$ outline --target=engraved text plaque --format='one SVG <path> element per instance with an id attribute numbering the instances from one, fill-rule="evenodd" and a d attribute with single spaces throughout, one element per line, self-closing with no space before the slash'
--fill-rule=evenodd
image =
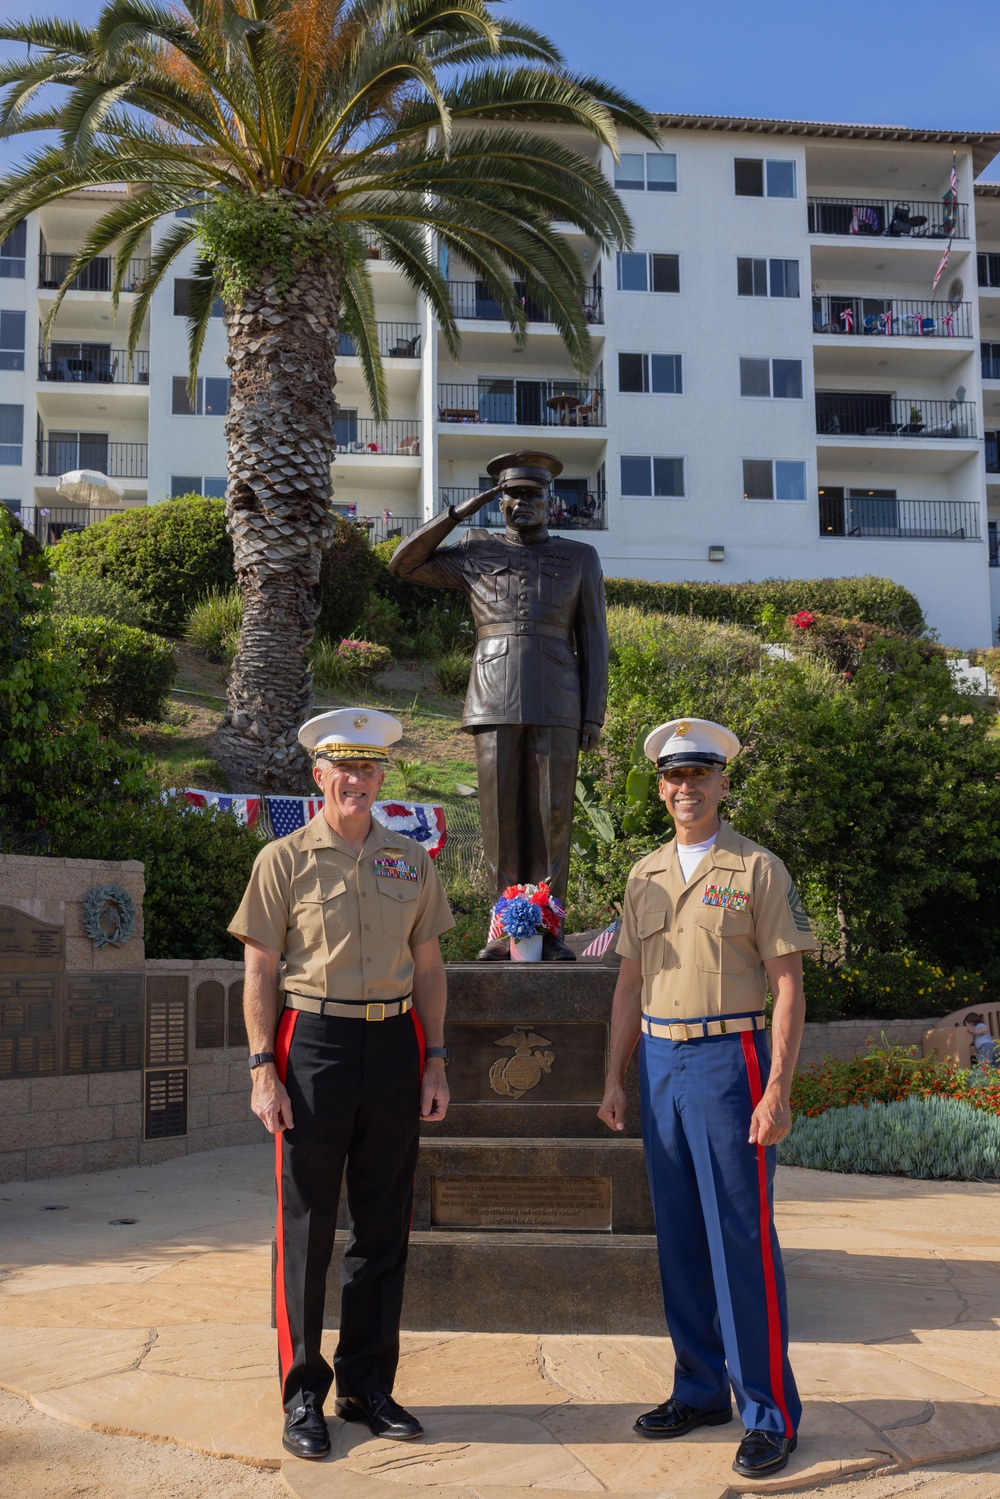
<path id="1" fill-rule="evenodd" d="M 611 1179 L 606 1177 L 438 1176 L 431 1179 L 431 1220 L 434 1227 L 514 1230 L 551 1229 L 584 1232 L 611 1231 Z"/>
<path id="2" fill-rule="evenodd" d="M 15 905 L 0 905 L 0 970 L 4 973 L 57 972 L 65 968 L 65 930 L 61 920 L 52 918 L 63 903 L 44 902 L 48 909 L 42 914 L 42 902 L 25 902 Z"/>

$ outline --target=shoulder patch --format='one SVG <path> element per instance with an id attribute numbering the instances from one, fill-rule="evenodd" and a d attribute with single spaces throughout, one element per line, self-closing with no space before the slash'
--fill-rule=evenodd
<path id="1" fill-rule="evenodd" d="M 787 893 L 788 902 L 793 921 L 798 931 L 809 934 L 811 930 L 810 921 L 794 882 L 790 880 Z"/>

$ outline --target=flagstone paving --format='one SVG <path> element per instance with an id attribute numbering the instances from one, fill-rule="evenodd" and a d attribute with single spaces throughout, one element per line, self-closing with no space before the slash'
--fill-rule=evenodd
<path id="1" fill-rule="evenodd" d="M 636 1414 L 669 1393 L 672 1356 L 667 1338 L 405 1334 L 396 1396 L 422 1416 L 427 1439 L 406 1446 L 372 1440 L 364 1429 L 331 1418 L 333 1453 L 323 1464 L 290 1463 L 282 1454 L 270 1315 L 271 1151 L 246 1146 L 153 1166 L 0 1188 L 0 1386 L 29 1398 L 36 1410 L 90 1431 L 160 1440 L 260 1469 L 278 1469 L 287 1489 L 304 1499 L 502 1499 L 611 1493 L 621 1499 L 718 1499 L 741 1491 L 729 1466 L 741 1431 L 737 1423 L 667 1444 L 644 1442 L 630 1431 Z M 867 1475 L 873 1485 L 927 1464 L 938 1470 L 1000 1448 L 1000 1197 L 995 1186 L 849 1177 L 789 1169 L 778 1173 L 778 1217 L 788 1271 L 795 1366 L 805 1405 L 799 1448 L 785 1472 L 752 1488 L 755 1493 L 801 1492 Z M 955 1492 L 1000 1496 L 996 1473 Z M 951 1494 L 928 1474 L 920 1495 Z"/>

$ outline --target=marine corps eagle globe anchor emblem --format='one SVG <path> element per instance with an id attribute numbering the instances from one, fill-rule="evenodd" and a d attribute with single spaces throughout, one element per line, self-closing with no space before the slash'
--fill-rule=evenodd
<path id="1" fill-rule="evenodd" d="M 554 1053 L 550 1051 L 532 1051 L 531 1047 L 545 1047 L 553 1044 L 536 1034 L 517 1027 L 512 1034 L 495 1042 L 496 1046 L 515 1047 L 514 1056 L 494 1062 L 489 1074 L 490 1084 L 494 1091 L 504 1097 L 520 1098 L 540 1082 L 543 1074 L 550 1073 L 554 1060 Z"/>

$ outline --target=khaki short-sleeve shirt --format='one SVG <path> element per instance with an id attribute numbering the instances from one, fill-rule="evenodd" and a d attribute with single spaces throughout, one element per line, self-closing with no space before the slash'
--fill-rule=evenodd
<path id="1" fill-rule="evenodd" d="M 252 940 L 281 952 L 284 962 L 283 989 L 309 997 L 380 1002 L 398 999 L 412 992 L 413 948 L 455 926 L 440 879 L 426 851 L 416 841 L 391 832 L 375 821 L 359 856 L 332 830 L 322 811 L 303 828 L 266 846 L 257 856 L 244 897 L 227 930 L 240 941 Z"/>
<path id="2" fill-rule="evenodd" d="M 817 947 L 807 915 L 786 867 L 775 855 L 722 822 L 717 840 L 685 883 L 673 840 L 638 862 L 629 875 L 616 951 L 623 957 L 642 961 L 642 1010 L 649 1016 L 676 1021 L 763 1011 L 767 989 L 765 959 Z"/>

